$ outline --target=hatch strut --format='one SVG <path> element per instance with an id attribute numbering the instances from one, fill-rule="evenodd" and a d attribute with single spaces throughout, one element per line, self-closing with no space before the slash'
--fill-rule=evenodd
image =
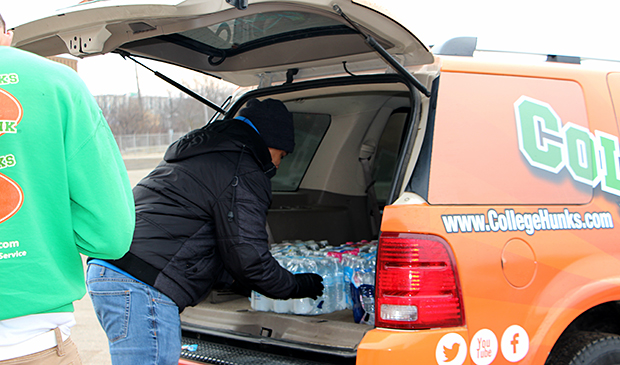
<path id="1" fill-rule="evenodd" d="M 374 50 L 392 67 L 399 73 L 406 78 L 421 92 L 426 96 L 430 98 L 431 94 L 427 88 L 423 85 L 405 68 L 390 54 L 371 36 L 363 32 L 341 9 L 338 5 L 334 4 L 333 9 L 351 25 L 358 33 L 364 37 L 367 44 Z"/>
<path id="2" fill-rule="evenodd" d="M 196 99 L 210 107 L 219 113 L 225 116 L 226 111 L 214 103 L 210 101 L 186 87 L 173 80 L 157 71 L 155 71 L 133 58 L 129 52 L 122 50 L 115 50 L 125 59 L 129 59 L 140 65 L 148 70 L 152 72 L 158 77 L 172 85 Z"/>

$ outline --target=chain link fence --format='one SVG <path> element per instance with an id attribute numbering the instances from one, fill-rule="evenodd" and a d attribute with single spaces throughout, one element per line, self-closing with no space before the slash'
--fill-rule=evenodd
<path id="1" fill-rule="evenodd" d="M 158 153 L 163 153 L 168 147 L 172 143 L 187 133 L 188 132 L 176 132 L 170 131 L 169 133 L 149 134 L 150 133 L 144 134 L 122 135 L 114 136 L 122 155 L 138 155 Z"/>

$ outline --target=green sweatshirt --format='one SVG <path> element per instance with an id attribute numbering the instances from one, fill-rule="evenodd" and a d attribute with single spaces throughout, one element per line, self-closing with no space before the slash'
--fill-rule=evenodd
<path id="1" fill-rule="evenodd" d="M 126 170 L 111 132 L 98 106 L 86 86 L 72 69 L 16 48 L 0 47 L 0 320 L 40 313 L 73 311 L 72 303 L 85 295 L 84 273 L 80 253 L 95 258 L 112 259 L 121 258 L 130 247 L 135 221 L 134 202 Z"/>

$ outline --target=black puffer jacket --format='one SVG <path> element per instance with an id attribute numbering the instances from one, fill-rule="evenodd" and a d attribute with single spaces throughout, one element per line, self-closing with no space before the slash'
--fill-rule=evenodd
<path id="1" fill-rule="evenodd" d="M 159 290 L 175 301 L 181 311 L 187 306 L 195 305 L 205 298 L 225 270 L 235 279 L 258 292 L 276 298 L 287 298 L 295 289 L 295 277 L 279 265 L 269 252 L 266 228 L 266 213 L 272 198 L 270 177 L 276 172 L 268 148 L 262 139 L 250 126 L 239 120 L 225 120 L 189 133 L 170 146 L 160 164 L 133 189 L 136 205 L 136 227 L 130 251 L 122 258 L 111 263 Z"/>

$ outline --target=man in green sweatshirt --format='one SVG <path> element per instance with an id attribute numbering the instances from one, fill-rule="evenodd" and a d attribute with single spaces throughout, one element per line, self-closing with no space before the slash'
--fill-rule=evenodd
<path id="1" fill-rule="evenodd" d="M 4 21 L 0 19 L 0 364 L 81 364 L 75 345 L 69 337 L 70 329 L 75 323 L 72 303 L 85 295 L 84 271 L 80 254 L 103 259 L 118 259 L 126 253 L 131 243 L 135 221 L 134 202 L 126 171 L 117 146 L 99 107 L 85 85 L 72 69 L 10 46 L 13 32 L 6 30 Z"/>

